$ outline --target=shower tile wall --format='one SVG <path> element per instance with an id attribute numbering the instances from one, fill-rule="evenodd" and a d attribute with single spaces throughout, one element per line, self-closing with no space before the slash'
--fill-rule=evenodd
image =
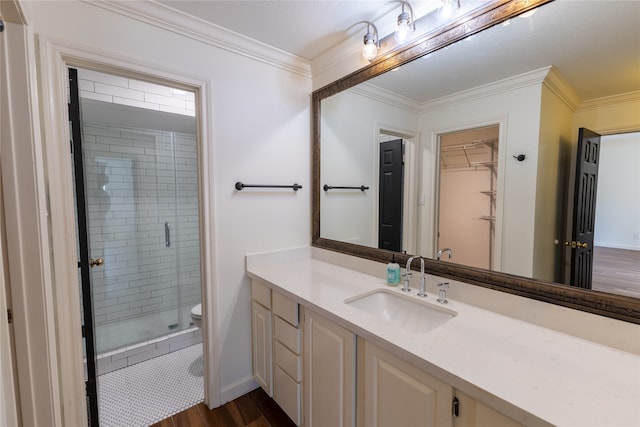
<path id="1" fill-rule="evenodd" d="M 90 228 L 89 235 L 93 258 L 102 257 L 105 262 L 103 268 L 92 271 L 96 328 L 111 323 L 173 309 L 176 313 L 174 322 L 179 323 L 177 306 L 188 308 L 200 302 L 200 288 L 196 152 L 195 136 L 150 130 L 136 130 L 83 123 L 87 201 Z M 171 230 L 171 247 L 165 247 L 165 221 Z M 168 325 L 158 325 L 157 337 L 170 332 Z M 99 352 L 111 349 L 98 347 Z M 182 316 L 184 324 L 188 316 Z"/>

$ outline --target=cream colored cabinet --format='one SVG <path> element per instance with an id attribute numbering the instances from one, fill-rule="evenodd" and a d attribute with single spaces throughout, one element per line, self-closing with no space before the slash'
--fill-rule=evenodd
<path id="1" fill-rule="evenodd" d="M 459 391 L 455 391 L 456 397 L 459 401 L 459 408 L 458 415 L 455 419 L 454 427 L 483 427 L 487 426 L 498 427 L 523 427 L 523 425 L 504 415 L 492 408 Z"/>
<path id="2" fill-rule="evenodd" d="M 271 298 L 271 290 L 254 279 L 252 282 L 252 358 L 254 379 L 265 391 L 271 397 L 273 393 L 272 386 L 272 342 L 273 338 L 272 331 Z"/>
<path id="3" fill-rule="evenodd" d="M 354 334 L 331 321 L 311 311 L 304 309 L 304 362 L 305 384 L 304 394 L 305 406 L 305 427 L 338 427 L 355 426 L 355 387 L 356 361 L 355 354 L 356 338 Z"/>
<path id="4" fill-rule="evenodd" d="M 443 427 L 523 427 L 518 422 L 458 391 L 454 392 L 458 402 L 458 416 L 454 417 L 452 409 L 454 391 L 452 387 L 386 350 L 360 337 L 322 316 L 307 309 L 302 310 L 298 304 L 254 279 L 252 283 L 252 343 L 253 371 L 255 380 L 278 404 L 298 426 L 313 427 L 400 427 L 406 426 Z"/>
<path id="5" fill-rule="evenodd" d="M 252 282 L 252 351 L 254 380 L 265 390 L 298 426 L 302 425 L 302 343 L 299 314 L 299 305 L 293 301 L 272 290 L 255 278 Z"/>
<path id="6" fill-rule="evenodd" d="M 273 351 L 273 365 L 274 373 L 273 398 L 294 422 L 298 426 L 302 425 L 302 352 L 299 308 L 298 304 L 276 292 L 272 292 L 272 307 L 274 331 Z"/>
<path id="7" fill-rule="evenodd" d="M 359 403 L 362 407 L 359 416 L 358 425 L 369 427 L 392 427 L 413 426 L 436 427 L 453 425 L 452 405 L 453 399 L 453 390 L 451 386 L 437 379 L 385 350 L 358 337 L 359 387 Z"/>

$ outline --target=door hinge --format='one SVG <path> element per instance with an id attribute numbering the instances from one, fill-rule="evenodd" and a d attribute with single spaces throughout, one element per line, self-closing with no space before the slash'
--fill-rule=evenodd
<path id="1" fill-rule="evenodd" d="M 458 417 L 459 415 L 459 409 L 460 403 L 458 398 L 456 397 L 454 397 L 452 403 L 452 413 L 454 417 Z"/>
<path id="2" fill-rule="evenodd" d="M 8 323 L 11 324 L 13 319 L 12 311 L 11 309 L 7 309 L 7 313 Z"/>

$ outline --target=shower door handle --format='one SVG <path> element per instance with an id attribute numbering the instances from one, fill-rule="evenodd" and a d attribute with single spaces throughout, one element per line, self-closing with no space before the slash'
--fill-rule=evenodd
<path id="1" fill-rule="evenodd" d="M 101 266 L 105 263 L 104 262 L 103 258 L 98 258 L 96 259 L 90 258 L 90 262 L 89 263 L 91 268 L 95 267 L 96 266 Z"/>
<path id="2" fill-rule="evenodd" d="M 165 222 L 165 245 L 166 247 L 170 247 L 171 246 L 170 231 L 169 222 Z"/>

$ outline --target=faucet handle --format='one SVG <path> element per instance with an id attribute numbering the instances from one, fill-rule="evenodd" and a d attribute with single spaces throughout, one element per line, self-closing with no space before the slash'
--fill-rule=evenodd
<path id="1" fill-rule="evenodd" d="M 410 279 L 412 275 L 413 274 L 409 271 L 405 272 L 400 275 L 404 278 L 403 287 L 400 289 L 405 292 L 409 292 L 411 291 L 410 284 Z"/>
<path id="2" fill-rule="evenodd" d="M 439 289 L 437 302 L 444 304 L 445 304 L 449 303 L 446 297 L 446 288 L 449 288 L 449 283 L 447 282 L 443 282 L 441 283 L 437 283 L 437 286 Z"/>

